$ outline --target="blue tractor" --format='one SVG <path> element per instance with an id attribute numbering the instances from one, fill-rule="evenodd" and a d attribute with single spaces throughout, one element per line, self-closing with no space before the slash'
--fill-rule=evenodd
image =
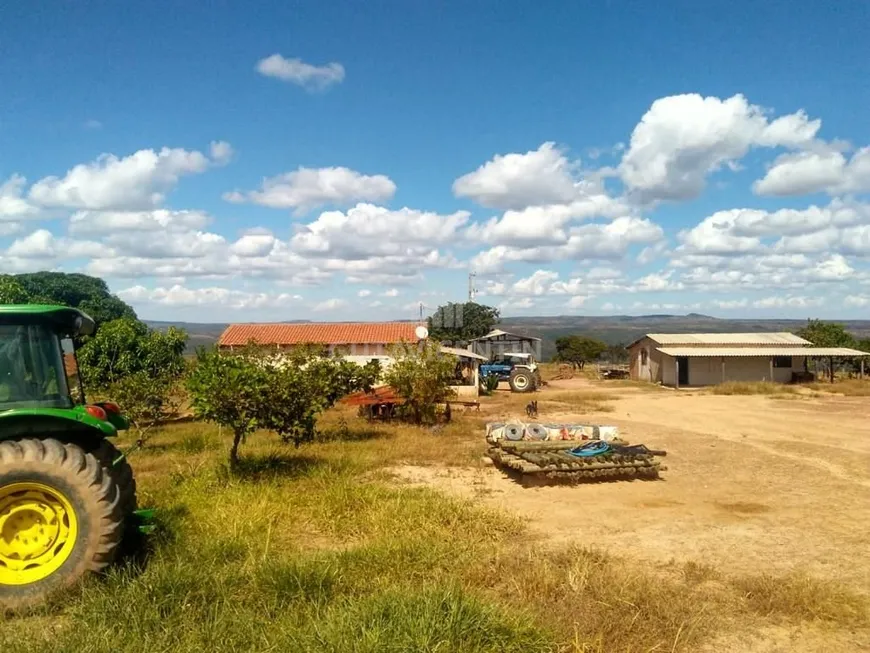
<path id="1" fill-rule="evenodd" d="M 531 353 L 509 352 L 494 357 L 491 361 L 481 364 L 479 369 L 480 379 L 483 384 L 488 377 L 496 376 L 500 381 L 509 383 L 511 391 L 522 393 L 534 391 L 540 384 L 540 374 L 534 357 Z"/>

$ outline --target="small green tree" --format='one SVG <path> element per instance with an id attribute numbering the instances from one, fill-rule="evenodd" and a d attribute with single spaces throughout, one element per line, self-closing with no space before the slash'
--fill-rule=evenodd
<path id="1" fill-rule="evenodd" d="M 140 443 L 144 443 L 152 429 L 161 425 L 170 414 L 176 413 L 183 397 L 183 387 L 177 380 L 166 374 L 153 375 L 146 371 L 140 371 L 121 378 L 106 390 L 107 396 L 120 405 L 124 414 L 130 421 Z"/>
<path id="2" fill-rule="evenodd" d="M 597 360 L 608 348 L 607 344 L 595 339 L 577 335 L 561 336 L 555 340 L 556 354 L 555 359 L 560 362 L 569 363 L 576 368 L 583 369 L 586 363 Z"/>
<path id="3" fill-rule="evenodd" d="M 270 381 L 267 367 L 260 364 L 252 357 L 236 355 L 225 355 L 216 349 L 200 349 L 197 353 L 196 362 L 186 381 L 191 400 L 191 406 L 196 417 L 215 423 L 230 430 L 234 436 L 229 455 L 230 465 L 234 470 L 238 465 L 238 451 L 241 443 L 260 426 L 264 396 L 270 389 Z"/>
<path id="4" fill-rule="evenodd" d="M 845 328 L 842 324 L 814 319 L 809 319 L 806 326 L 796 332 L 798 336 L 807 340 L 817 347 L 844 348 L 855 348 L 856 344 L 854 337 Z M 830 382 L 833 383 L 835 379 L 835 357 L 828 357 L 828 369 Z"/>
<path id="5" fill-rule="evenodd" d="M 0 304 L 23 304 L 28 303 L 30 299 L 29 295 L 22 285 L 13 277 L 9 275 L 0 275 Z"/>
<path id="6" fill-rule="evenodd" d="M 179 378 L 185 371 L 184 351 L 187 340 L 186 332 L 172 327 L 165 332 L 149 329 L 145 324 L 134 318 L 123 318 L 102 324 L 94 336 L 88 339 L 78 351 L 79 366 L 83 381 L 91 387 L 106 388 L 126 377 L 139 372 L 175 379 Z"/>
<path id="7" fill-rule="evenodd" d="M 434 420 L 437 404 L 445 401 L 454 395 L 452 388 L 456 365 L 455 358 L 442 354 L 440 342 L 430 339 L 418 346 L 403 344 L 394 347 L 391 353 L 395 361 L 388 369 L 384 376 L 386 383 L 394 388 L 400 397 L 405 400 L 415 424 Z"/>
<path id="8" fill-rule="evenodd" d="M 296 446 L 314 439 L 316 431 L 316 420 L 320 413 L 331 407 L 342 397 L 353 392 L 370 390 L 380 375 L 380 365 L 377 359 L 363 366 L 335 357 L 314 356 L 308 357 L 292 353 L 270 357 L 266 362 L 269 381 L 266 391 L 262 398 L 263 406 L 260 415 L 261 427 L 274 431 L 286 442 L 292 441 Z"/>
<path id="9" fill-rule="evenodd" d="M 294 442 L 297 446 L 315 438 L 317 417 L 347 394 L 361 390 L 369 390 L 379 377 L 380 367 L 377 360 L 363 366 L 338 358 L 312 354 L 309 350 L 275 354 L 254 345 L 233 353 L 223 353 L 217 350 L 200 350 L 186 384 L 191 397 L 191 404 L 196 416 L 228 428 L 233 432 L 233 444 L 230 451 L 230 466 L 237 467 L 239 445 L 256 429 L 274 430 L 285 442 Z"/>
<path id="10" fill-rule="evenodd" d="M 150 329 L 143 323 L 133 318 L 123 318 L 102 324 L 94 334 L 78 350 L 79 369 L 83 382 L 88 388 L 117 402 L 131 421 L 140 441 L 144 441 L 148 431 L 163 422 L 169 410 L 181 400 L 181 380 L 187 368 L 183 353 L 188 339 L 184 331 L 171 328 L 165 333 Z"/>
<path id="11" fill-rule="evenodd" d="M 499 320 L 499 309 L 473 302 L 459 303 L 451 302 L 438 308 L 428 319 L 428 328 L 432 339 L 453 343 L 464 342 L 483 336 L 490 332 Z"/>

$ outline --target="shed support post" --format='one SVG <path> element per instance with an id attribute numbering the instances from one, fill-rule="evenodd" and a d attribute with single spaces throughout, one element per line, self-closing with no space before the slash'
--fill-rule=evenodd
<path id="1" fill-rule="evenodd" d="M 722 357 L 721 362 L 721 382 L 725 384 L 726 378 L 726 368 L 725 357 Z"/>
<path id="2" fill-rule="evenodd" d="M 865 362 L 864 357 L 861 357 L 860 362 L 860 379 L 864 380 L 865 376 Z"/>
<path id="3" fill-rule="evenodd" d="M 679 389 L 680 385 L 679 384 L 679 373 L 680 369 L 679 360 L 675 358 L 675 389 Z"/>
<path id="4" fill-rule="evenodd" d="M 769 381 L 773 383 L 774 363 L 773 358 L 771 357 L 769 361 Z"/>

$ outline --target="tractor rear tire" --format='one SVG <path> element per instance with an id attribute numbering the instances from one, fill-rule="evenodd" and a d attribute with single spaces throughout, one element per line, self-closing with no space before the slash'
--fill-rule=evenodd
<path id="1" fill-rule="evenodd" d="M 522 393 L 532 392 L 535 388 L 535 383 L 533 375 L 529 372 L 525 370 L 519 370 L 515 369 L 511 373 L 509 380 L 510 387 L 513 392 Z"/>
<path id="2" fill-rule="evenodd" d="M 121 514 L 127 519 L 137 508 L 136 484 L 133 471 L 126 457 L 108 439 L 101 439 L 97 447 L 89 451 L 109 473 L 118 487 L 120 495 L 120 506 Z"/>
<path id="3" fill-rule="evenodd" d="M 94 454 L 86 453 L 80 446 L 51 439 L 24 439 L 0 442 L 0 612 L 23 610 L 43 602 L 60 590 L 73 586 L 89 573 L 102 571 L 115 559 L 123 534 L 123 517 L 119 487 Z"/>

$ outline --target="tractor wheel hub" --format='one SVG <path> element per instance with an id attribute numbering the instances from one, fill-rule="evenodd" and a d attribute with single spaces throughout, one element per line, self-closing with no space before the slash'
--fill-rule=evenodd
<path id="1" fill-rule="evenodd" d="M 67 560 L 75 544 L 77 525 L 74 513 L 68 500 L 58 491 L 42 484 L 25 482 L 13 484 L 0 488 L 0 584 L 15 585 L 27 584 L 41 580 L 53 573 Z"/>

